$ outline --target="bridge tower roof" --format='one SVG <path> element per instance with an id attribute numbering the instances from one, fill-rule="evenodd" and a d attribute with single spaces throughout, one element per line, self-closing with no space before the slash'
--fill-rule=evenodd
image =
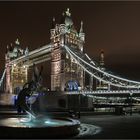
<path id="1" fill-rule="evenodd" d="M 70 26 L 70 28 L 73 24 L 72 17 L 71 19 L 71 14 L 69 9 L 68 7 L 66 11 L 62 13 L 61 24 L 65 24 L 66 26 Z"/>
<path id="2" fill-rule="evenodd" d="M 51 29 L 54 29 L 55 27 L 55 17 L 53 17 L 52 22 Z"/>
<path id="3" fill-rule="evenodd" d="M 80 33 L 83 33 L 83 21 L 81 21 Z"/>
<path id="4" fill-rule="evenodd" d="M 19 39 L 17 38 L 15 42 L 16 45 L 20 45 Z"/>

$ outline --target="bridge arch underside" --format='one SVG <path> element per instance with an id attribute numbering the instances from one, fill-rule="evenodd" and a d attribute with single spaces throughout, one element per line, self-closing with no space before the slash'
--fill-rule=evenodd
<path id="1" fill-rule="evenodd" d="M 78 77 L 76 73 L 70 73 L 65 72 L 55 75 L 52 74 L 51 77 L 51 83 L 53 83 L 52 87 L 53 86 L 54 87 L 50 90 L 55 91 L 77 91 L 83 89 L 84 85 L 83 87 L 83 77 Z"/>
<path id="2" fill-rule="evenodd" d="M 11 66 L 10 75 L 10 93 L 18 94 L 19 92 L 22 88 L 24 84 L 32 80 L 33 76 L 33 66 L 35 63 L 35 67 L 36 65 L 39 70 L 42 65 L 43 65 L 43 69 L 47 69 L 45 68 L 44 67 L 50 60 L 49 56 L 46 57 L 48 58 L 44 60 L 44 58 L 41 59 L 40 57 L 37 61 L 35 59 L 28 61 L 30 62 L 29 64 L 26 62 L 21 64 L 21 63 L 16 64 L 18 65 L 13 65 Z M 42 82 L 43 84 L 43 79 Z"/>
<path id="3" fill-rule="evenodd" d="M 67 91 L 76 91 L 80 90 L 81 87 L 79 82 L 77 81 L 79 80 L 69 80 L 65 83 L 65 87 L 64 90 Z"/>

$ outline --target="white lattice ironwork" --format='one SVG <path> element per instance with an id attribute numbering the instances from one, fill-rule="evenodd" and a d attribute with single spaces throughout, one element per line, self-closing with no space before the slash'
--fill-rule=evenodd
<path id="1" fill-rule="evenodd" d="M 109 73 L 109 72 L 103 70 L 93 61 L 88 57 L 87 58 L 87 54 L 85 54 L 78 52 L 72 48 L 67 46 L 65 46 L 65 48 L 67 52 L 71 57 L 77 61 L 77 62 L 85 71 L 96 79 L 100 81 L 102 81 L 110 85 L 123 88 L 132 89 L 139 89 L 140 87 L 140 82 L 130 80 L 123 78 L 120 77 Z"/>

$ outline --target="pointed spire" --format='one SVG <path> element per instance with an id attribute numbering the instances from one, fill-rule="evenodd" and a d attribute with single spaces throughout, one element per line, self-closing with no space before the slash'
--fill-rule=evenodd
<path id="1" fill-rule="evenodd" d="M 61 19 L 60 24 L 64 24 L 65 22 L 65 13 L 63 11 Z"/>
<path id="2" fill-rule="evenodd" d="M 51 29 L 54 29 L 55 27 L 55 17 L 53 17 L 52 21 L 52 25 Z"/>
<path id="3" fill-rule="evenodd" d="M 104 52 L 105 51 L 101 50 L 100 57 L 100 65 L 103 66 L 104 66 Z"/>
<path id="4" fill-rule="evenodd" d="M 71 15 L 70 11 L 69 13 L 69 8 L 67 8 L 66 15 L 70 17 Z"/>
<path id="5" fill-rule="evenodd" d="M 15 42 L 16 45 L 20 45 L 19 39 L 17 37 L 17 40 Z"/>
<path id="6" fill-rule="evenodd" d="M 83 33 L 83 21 L 81 21 L 80 33 Z"/>
<path id="7" fill-rule="evenodd" d="M 29 50 L 27 46 L 25 50 L 25 55 L 27 56 L 29 54 Z"/>
<path id="8" fill-rule="evenodd" d="M 7 45 L 6 50 L 6 54 L 9 50 L 9 45 Z"/>
<path id="9" fill-rule="evenodd" d="M 53 17 L 53 23 L 55 23 L 55 17 Z"/>

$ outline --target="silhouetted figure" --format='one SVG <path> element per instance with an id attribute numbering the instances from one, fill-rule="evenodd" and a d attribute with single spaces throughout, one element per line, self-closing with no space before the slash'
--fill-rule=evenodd
<path id="1" fill-rule="evenodd" d="M 18 95 L 17 100 L 17 105 L 19 114 L 22 110 L 24 110 L 31 113 L 30 108 L 26 102 L 26 98 L 31 96 L 31 94 L 33 90 L 35 87 L 35 85 L 33 81 L 29 83 L 26 83 L 23 88 Z M 27 86 L 29 87 L 26 87 Z"/>
<path id="2" fill-rule="evenodd" d="M 40 86 L 41 76 L 41 72 L 42 74 L 43 67 L 41 67 L 39 74 L 37 69 L 34 64 L 33 69 L 34 69 L 33 76 L 33 80 L 31 82 L 27 83 L 23 86 L 23 88 L 18 95 L 17 100 L 17 108 L 18 112 L 21 112 L 21 110 L 24 110 L 28 113 L 33 115 L 34 117 L 35 115 L 31 109 L 30 108 L 29 104 L 27 104 L 26 98 L 31 96 L 36 89 Z"/>

